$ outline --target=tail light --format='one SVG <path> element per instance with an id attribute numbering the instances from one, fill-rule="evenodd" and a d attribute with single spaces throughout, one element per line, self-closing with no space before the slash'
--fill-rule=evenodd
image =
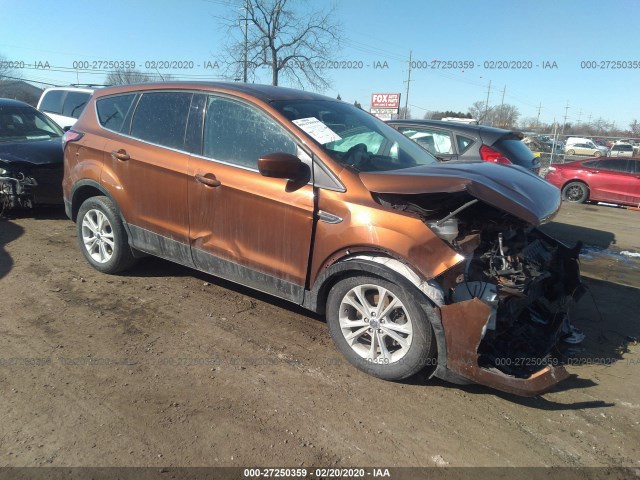
<path id="1" fill-rule="evenodd" d="M 80 140 L 84 135 L 84 134 L 73 130 L 69 130 L 64 133 L 64 134 L 62 138 L 62 141 L 63 149 L 68 142 L 74 142 Z"/>
<path id="2" fill-rule="evenodd" d="M 512 164 L 512 162 L 500 152 L 486 145 L 482 145 L 480 149 L 480 155 L 483 161 L 504 164 Z"/>

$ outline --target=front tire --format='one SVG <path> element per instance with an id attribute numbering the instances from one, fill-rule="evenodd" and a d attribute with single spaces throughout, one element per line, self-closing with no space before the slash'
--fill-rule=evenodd
<path id="1" fill-rule="evenodd" d="M 575 155 L 575 150 L 571 149 L 567 151 L 566 154 L 571 156 Z"/>
<path id="2" fill-rule="evenodd" d="M 574 182 L 570 182 L 562 188 L 562 198 L 567 201 L 573 203 L 584 203 L 588 199 L 589 195 L 589 189 L 587 185 L 581 182 L 576 181 Z"/>
<path id="3" fill-rule="evenodd" d="M 114 203 L 107 196 L 96 196 L 85 200 L 79 210 L 77 220 L 77 234 L 80 248 L 87 261 L 97 270 L 104 273 L 113 274 L 123 271 L 135 264 L 135 259 L 129 246 L 127 235 Z"/>
<path id="4" fill-rule="evenodd" d="M 596 157 L 597 158 L 601 156 L 603 154 L 599 151 L 595 152 L 594 151 L 593 157 Z"/>
<path id="5" fill-rule="evenodd" d="M 393 381 L 408 378 L 428 366 L 436 367 L 436 347 L 435 338 L 430 321 L 424 309 L 415 301 L 410 292 L 394 283 L 374 276 L 365 275 L 348 277 L 338 282 L 330 291 L 327 303 L 326 314 L 330 333 L 337 347 L 350 363 L 359 369 L 376 377 Z"/>

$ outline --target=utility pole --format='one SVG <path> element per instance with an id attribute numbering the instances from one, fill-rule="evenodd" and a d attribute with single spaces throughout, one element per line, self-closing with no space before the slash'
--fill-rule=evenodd
<path id="1" fill-rule="evenodd" d="M 578 115 L 578 118 L 577 123 L 580 124 L 580 123 L 582 112 L 581 108 Z"/>
<path id="2" fill-rule="evenodd" d="M 491 88 L 491 79 L 489 82 L 487 97 L 485 104 L 485 112 L 482 119 L 483 121 L 486 120 L 487 115 L 488 111 L 488 105 Z"/>
<path id="3" fill-rule="evenodd" d="M 500 127 L 503 127 L 505 123 L 504 114 L 504 100 L 506 89 L 506 84 L 503 89 L 502 96 L 501 104 L 500 109 Z"/>
<path id="4" fill-rule="evenodd" d="M 565 108 L 565 113 L 563 122 L 562 131 L 561 135 L 564 136 L 564 131 L 565 129 L 567 116 L 568 116 L 569 103 L 567 100 L 567 104 Z"/>
<path id="5" fill-rule="evenodd" d="M 248 53 L 248 3 L 249 0 L 245 0 L 245 4 L 244 11 L 245 9 L 244 20 L 244 41 L 243 64 L 243 82 L 247 84 L 248 74 L 247 76 L 248 66 L 248 61 L 247 57 Z"/>
<path id="6" fill-rule="evenodd" d="M 536 125 L 539 129 L 540 119 L 539 121 L 542 107 L 541 102 L 540 103 L 538 108 L 538 112 Z"/>
<path id="7" fill-rule="evenodd" d="M 408 78 L 406 82 L 407 84 L 406 94 L 405 101 L 405 109 L 403 117 L 405 119 L 407 119 L 408 109 L 408 104 L 410 85 L 411 80 L 412 60 L 412 51 L 410 51 L 409 64 L 408 74 Z"/>

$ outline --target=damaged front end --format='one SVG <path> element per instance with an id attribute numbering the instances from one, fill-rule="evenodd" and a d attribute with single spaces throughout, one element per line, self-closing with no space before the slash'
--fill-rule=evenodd
<path id="1" fill-rule="evenodd" d="M 34 177 L 22 170 L 17 170 L 7 165 L 0 164 L 0 216 L 6 211 L 18 208 L 33 208 L 33 190 L 38 184 Z"/>
<path id="2" fill-rule="evenodd" d="M 62 201 L 62 181 L 63 167 L 62 163 L 34 164 L 23 161 L 4 161 L 0 160 L 0 215 L 14 209 L 31 209 L 38 205 L 59 205 Z"/>
<path id="3" fill-rule="evenodd" d="M 578 261 L 581 244 L 571 249 L 544 234 L 528 221 L 471 195 L 468 188 L 457 192 L 417 194 L 376 194 L 379 203 L 420 216 L 430 229 L 466 259 L 435 278 L 445 291 L 445 303 L 439 307 L 447 346 L 446 365 L 439 365 L 436 375 L 448 380 L 461 382 L 467 380 L 487 385 L 506 392 L 527 396 L 537 395 L 567 377 L 567 371 L 557 363 L 558 344 L 568 323 L 569 310 L 582 293 Z M 554 215 L 546 212 L 537 223 L 541 223 Z"/>

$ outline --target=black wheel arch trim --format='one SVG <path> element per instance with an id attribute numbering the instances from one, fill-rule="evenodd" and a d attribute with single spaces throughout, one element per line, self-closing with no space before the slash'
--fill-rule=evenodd
<path id="1" fill-rule="evenodd" d="M 111 200 L 119 215 L 122 221 L 123 226 L 127 234 L 130 246 L 131 244 L 132 233 L 127 222 L 122 213 L 117 202 L 106 188 L 94 180 L 87 179 L 83 179 L 74 184 L 71 194 L 71 201 L 69 202 L 65 201 L 65 208 L 67 216 L 73 221 L 76 222 L 78 213 L 81 205 L 77 197 L 77 192 L 84 187 L 92 187 Z M 134 251 L 134 256 L 147 256 L 145 255 L 139 255 L 138 252 Z"/>

